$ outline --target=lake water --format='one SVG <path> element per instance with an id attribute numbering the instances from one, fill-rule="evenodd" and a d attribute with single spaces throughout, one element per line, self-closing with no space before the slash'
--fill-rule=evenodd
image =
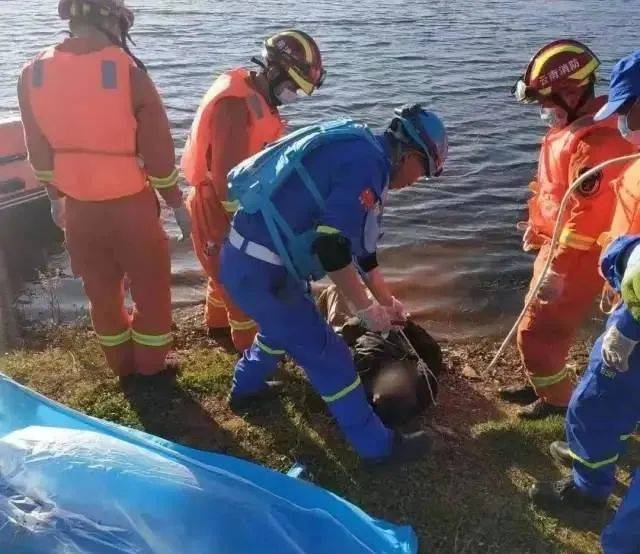
<path id="1" fill-rule="evenodd" d="M 380 128 L 388 121 L 394 107 L 408 101 L 422 101 L 443 117 L 452 141 L 444 177 L 391 195 L 387 214 L 382 261 L 398 292 L 412 312 L 439 334 L 454 338 L 484 336 L 504 329 L 519 309 L 533 259 L 520 251 L 520 236 L 514 225 L 523 217 L 528 183 L 534 174 L 538 141 L 544 130 L 534 107 L 519 106 L 509 95 L 510 88 L 534 52 L 543 44 L 558 37 L 574 37 L 587 43 L 602 59 L 601 77 L 607 77 L 614 62 L 637 47 L 637 3 L 623 0 L 551 0 L 547 1 L 437 0 L 411 2 L 363 0 L 359 2 L 297 0 L 249 2 L 222 0 L 132 0 L 137 19 L 133 32 L 137 55 L 145 61 L 167 105 L 178 150 L 182 148 L 196 107 L 214 77 L 225 69 L 247 63 L 250 57 L 259 53 L 261 39 L 276 31 L 293 25 L 315 36 L 324 54 L 328 75 L 325 87 L 316 95 L 283 110 L 293 128 L 318 120 L 349 116 Z M 61 39 L 65 25 L 57 19 L 55 0 L 0 0 L 0 118 L 16 115 L 15 81 L 22 63 L 40 49 Z M 177 303 L 189 303 L 201 298 L 201 274 L 192 253 L 174 241 L 174 296 Z M 66 303 L 82 303 L 77 282 L 63 282 L 62 297 Z M 175 238 L 178 230 L 167 220 L 168 232 Z"/>

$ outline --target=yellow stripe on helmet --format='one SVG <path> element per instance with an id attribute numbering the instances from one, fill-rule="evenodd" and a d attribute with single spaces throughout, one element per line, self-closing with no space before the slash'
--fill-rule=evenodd
<path id="1" fill-rule="evenodd" d="M 307 38 L 303 35 L 296 31 L 288 30 L 290 31 L 285 31 L 279 34 L 282 35 L 291 36 L 297 39 L 304 48 L 306 62 L 311 64 L 313 61 L 313 49 L 311 44 Z"/>
<path id="2" fill-rule="evenodd" d="M 540 74 L 545 64 L 553 57 L 562 53 L 570 53 L 581 54 L 585 52 L 585 50 L 575 45 L 567 44 L 561 44 L 541 53 L 534 62 L 531 73 L 530 78 L 532 80 L 536 79 Z"/>
<path id="3" fill-rule="evenodd" d="M 570 76 L 570 78 L 576 80 L 581 81 L 587 79 L 590 75 L 596 71 L 600 64 L 600 63 L 597 59 L 593 59 L 592 61 L 583 68 L 577 71 L 577 72 Z"/>

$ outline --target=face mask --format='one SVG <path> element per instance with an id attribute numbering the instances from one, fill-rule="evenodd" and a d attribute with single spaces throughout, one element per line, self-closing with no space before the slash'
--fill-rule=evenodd
<path id="1" fill-rule="evenodd" d="M 547 126 L 551 128 L 555 128 L 560 127 L 564 125 L 564 118 L 559 117 L 558 113 L 556 108 L 542 107 L 540 109 L 540 118 Z"/>
<path id="2" fill-rule="evenodd" d="M 297 89 L 292 88 L 291 84 L 287 83 L 283 83 L 274 90 L 274 95 L 280 104 L 283 105 L 290 104 L 298 99 Z"/>
<path id="3" fill-rule="evenodd" d="M 632 144 L 636 146 L 640 146 L 640 130 L 631 130 L 629 127 L 627 114 L 618 117 L 618 127 L 619 131 L 623 138 Z"/>

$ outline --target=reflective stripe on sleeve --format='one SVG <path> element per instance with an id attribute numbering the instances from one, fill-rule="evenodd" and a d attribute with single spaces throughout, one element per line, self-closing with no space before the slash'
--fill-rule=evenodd
<path id="1" fill-rule="evenodd" d="M 357 376 L 355 381 L 349 385 L 333 395 L 329 396 L 322 396 L 323 400 L 328 403 L 331 403 L 339 400 L 343 398 L 355 390 L 361 385 L 361 381 L 360 376 Z"/>
<path id="2" fill-rule="evenodd" d="M 162 178 L 149 176 L 149 181 L 152 187 L 156 189 L 164 189 L 169 188 L 175 185 L 178 181 L 179 175 L 178 171 L 175 167 L 173 171 L 168 177 Z"/>

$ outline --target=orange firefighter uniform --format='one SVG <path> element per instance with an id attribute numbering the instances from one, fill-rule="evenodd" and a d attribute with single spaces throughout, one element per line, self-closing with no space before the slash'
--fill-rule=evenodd
<path id="1" fill-rule="evenodd" d="M 640 160 L 636 160 L 627 165 L 621 174 L 613 183 L 613 187 L 616 194 L 616 203 L 610 230 L 602 236 L 599 242 L 603 245 L 603 252 L 610 242 L 623 235 L 640 235 Z"/>
<path id="2" fill-rule="evenodd" d="M 205 314 L 206 325 L 210 328 L 230 328 L 234 345 L 240 351 L 250 348 L 257 330 L 256 324 L 235 305 L 219 282 L 219 251 L 229 231 L 230 223 L 237 206 L 227 201 L 227 172 L 238 163 L 263 149 L 265 145 L 277 139 L 283 134 L 285 126 L 276 109 L 272 108 L 252 85 L 253 74 L 245 69 L 235 69 L 220 76 L 205 95 L 199 108 L 182 158 L 182 168 L 186 179 L 193 187 L 186 202 L 193 220 L 192 238 L 196 254 L 209 278 Z"/>
<path id="3" fill-rule="evenodd" d="M 572 390 L 572 380 L 565 367 L 566 358 L 577 329 L 592 308 L 594 298 L 602 291 L 603 281 L 598 272 L 600 249 L 597 238 L 609 229 L 616 197 L 611 184 L 621 171 L 621 166 L 611 166 L 594 178 L 586 181 L 574 195 L 562 219 L 562 231 L 556 252 L 550 253 L 550 242 L 562 199 L 572 182 L 589 169 L 608 159 L 632 153 L 634 148 L 620 136 L 614 117 L 596 124 L 592 117 L 605 101 L 601 98 L 595 100 L 589 108 L 588 113 L 566 127 L 551 129 L 543 139 L 539 161 L 537 180 L 530 185 L 533 195 L 529 202 L 529 220 L 525 241 L 539 250 L 534 266 L 531 288 L 536 284 L 549 256 L 554 255 L 550 271 L 558 276 L 557 295 L 545 300 L 538 298 L 533 301 L 518 329 L 518 345 L 525 369 L 539 397 L 551 405 L 567 406 Z"/>
<path id="4" fill-rule="evenodd" d="M 137 68 L 122 48 L 105 43 L 104 39 L 71 38 L 43 51 L 24 67 L 17 88 L 30 161 L 39 179 L 46 184 L 52 198 L 66 197 L 66 241 L 74 274 L 81 276 L 90 303 L 93 325 L 109 365 L 117 376 L 135 373 L 152 375 L 163 370 L 171 342 L 170 260 L 167 237 L 160 223 L 156 189 L 171 207 L 181 206 L 183 196 L 177 185 L 174 148 L 164 107 L 152 82 L 145 72 Z M 124 274 L 129 278 L 134 307 L 130 315 L 124 307 Z"/>

